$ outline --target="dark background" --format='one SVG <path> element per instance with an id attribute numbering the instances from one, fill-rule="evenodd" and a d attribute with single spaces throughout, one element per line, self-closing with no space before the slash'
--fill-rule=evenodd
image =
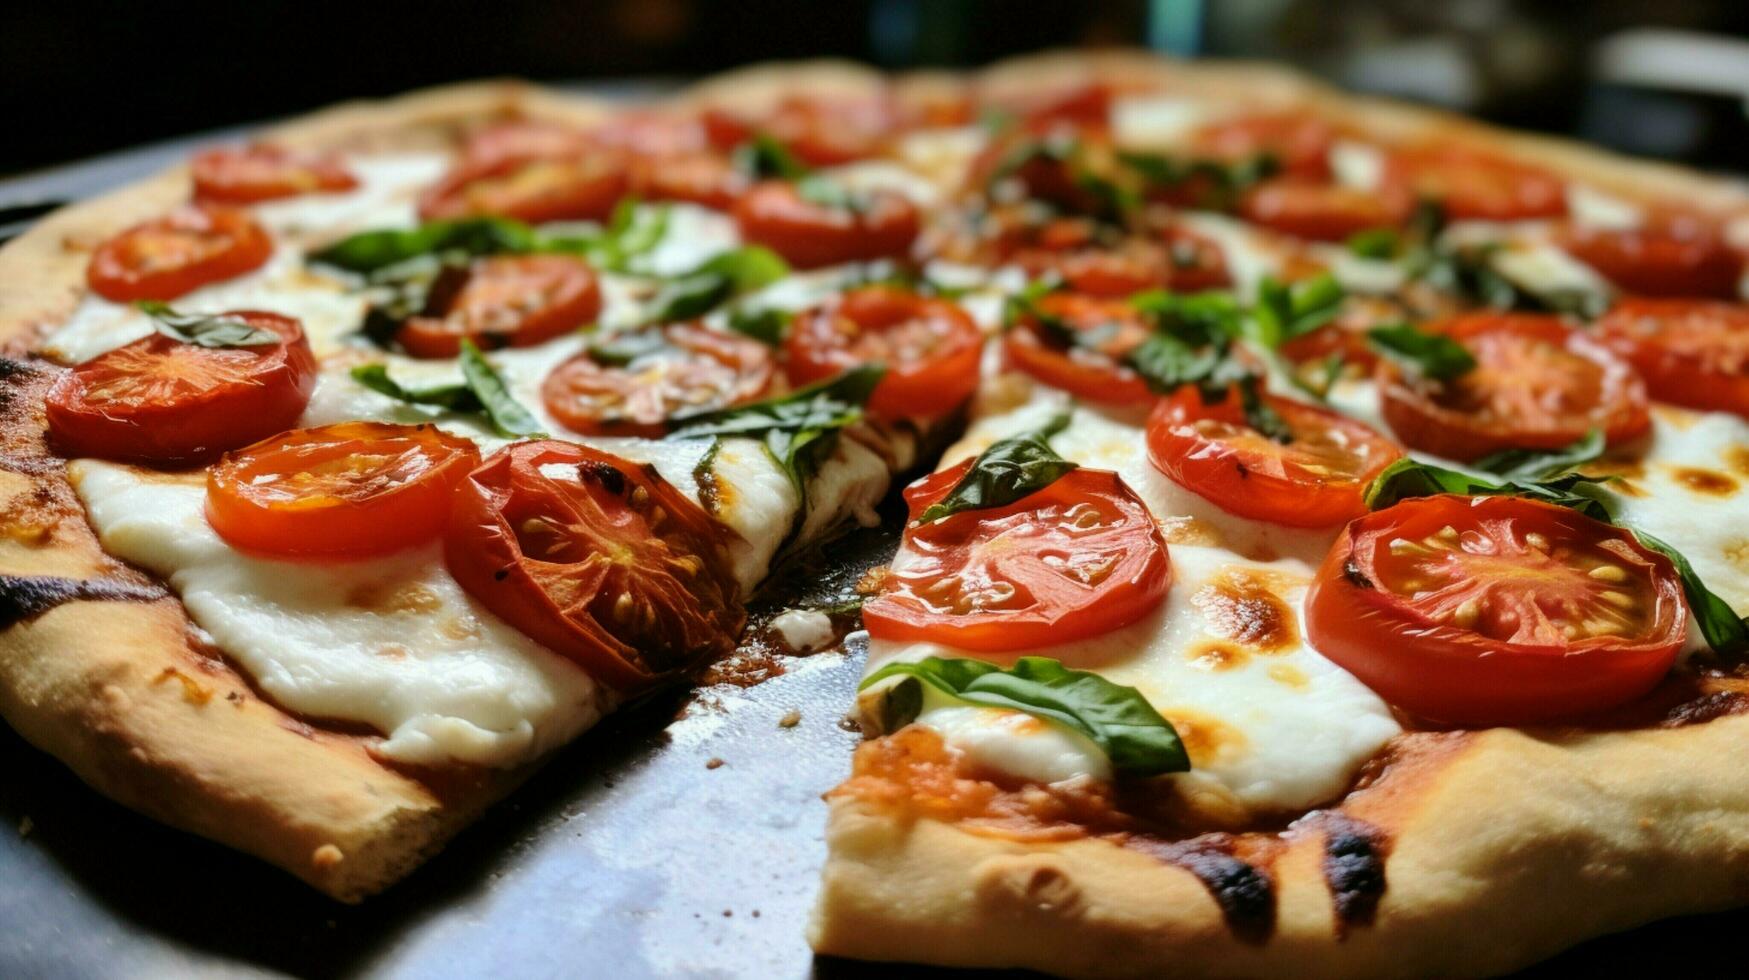
<path id="1" fill-rule="evenodd" d="M 1348 86 L 1418 98 L 1516 125 L 1578 135 L 1614 146 L 1726 169 L 1749 170 L 1743 108 L 1749 82 L 1749 5 L 1737 0 L 1632 0 L 1605 4 L 1463 0 L 1332 4 L 1293 0 L 1100 0 L 1042 3 L 1007 0 L 594 0 L 498 0 L 490 3 L 257 0 L 161 0 L 152 3 L 46 0 L 8 4 L 0 18 L 0 176 L 181 134 L 295 113 L 350 97 L 383 95 L 437 83 L 499 74 L 562 81 L 634 76 L 682 79 L 760 60 L 835 55 L 888 67 L 977 65 L 1008 54 L 1062 46 L 1134 45 L 1181 53 L 1288 60 Z M 1680 29 L 1741 45 L 1734 51 L 1684 37 L 1625 84 L 1608 51 L 1644 52 L 1647 28 Z M 1704 63 L 1705 82 L 1682 79 Z"/>

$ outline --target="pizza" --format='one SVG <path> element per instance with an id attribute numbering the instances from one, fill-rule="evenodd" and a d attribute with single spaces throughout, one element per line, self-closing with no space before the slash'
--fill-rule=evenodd
<path id="1" fill-rule="evenodd" d="M 854 608 L 788 612 L 770 627 L 793 651 L 867 645 L 867 671 L 849 712 L 867 736 L 828 798 L 827 857 L 810 942 L 823 955 L 1081 975 L 1499 973 L 1616 928 L 1742 902 L 1749 877 L 1749 789 L 1732 754 L 1749 736 L 1749 540 L 1740 533 L 1749 460 L 1748 195 L 1724 181 L 1342 94 L 1267 67 L 1182 65 L 1130 54 L 1032 57 L 969 75 L 884 76 L 836 63 L 749 68 L 659 103 L 624 107 L 518 84 L 467 85 L 319 112 L 51 217 L 1 251 L 0 715 L 96 789 L 144 813 L 258 856 L 347 902 L 399 880 L 564 744 L 621 707 L 699 676 L 735 649 L 765 583 L 860 524 L 903 487 L 898 552 L 858 584 Z"/>

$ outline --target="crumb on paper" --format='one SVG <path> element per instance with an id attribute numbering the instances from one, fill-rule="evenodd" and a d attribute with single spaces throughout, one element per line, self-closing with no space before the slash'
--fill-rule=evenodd
<path id="1" fill-rule="evenodd" d="M 778 727 L 786 729 L 797 727 L 802 718 L 802 712 L 798 709 L 791 709 L 778 720 Z"/>
<path id="2" fill-rule="evenodd" d="M 719 757 L 712 757 L 706 761 L 705 765 L 707 769 L 714 770 L 721 767 L 725 764 L 725 760 Z"/>

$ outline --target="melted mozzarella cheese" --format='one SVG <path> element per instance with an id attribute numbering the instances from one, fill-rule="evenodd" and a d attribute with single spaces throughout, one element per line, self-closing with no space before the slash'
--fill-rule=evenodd
<path id="1" fill-rule="evenodd" d="M 305 563 L 254 557 L 227 546 L 203 518 L 204 486 L 200 481 L 150 474 L 122 466 L 81 460 L 69 464 L 69 475 L 107 552 L 163 576 L 181 597 L 192 619 L 279 705 L 304 716 L 368 724 L 387 736 L 375 751 L 398 761 L 420 764 L 459 762 L 506 767 L 526 762 L 590 727 L 614 703 L 613 693 L 595 684 L 583 670 L 525 637 L 473 601 L 447 572 L 436 544 L 366 561 Z"/>
<path id="2" fill-rule="evenodd" d="M 1307 646 L 1298 612 L 1311 573 L 1305 564 L 1290 560 L 1268 563 L 1244 561 L 1221 549 L 1172 545 L 1173 582 L 1169 595 L 1152 614 L 1129 626 L 1084 640 L 1014 653 L 1042 655 L 1136 689 L 1178 729 L 1192 758 L 1193 771 L 1174 778 L 1226 795 L 1247 810 L 1303 809 L 1340 795 L 1358 768 L 1401 729 L 1380 697 Z M 1010 710 L 967 706 L 927 689 L 920 720 L 979 765 L 1046 783 L 1082 776 L 1110 778 L 1109 762 L 1089 740 L 1071 731 Z M 870 640 L 870 663 L 969 655 L 938 644 Z M 1273 625 L 1259 634 L 1258 619 L 1276 617 Z"/>
<path id="3" fill-rule="evenodd" d="M 1182 143 L 1209 120 L 1210 108 L 1205 102 L 1180 97 L 1157 95 L 1124 96 L 1114 101 L 1110 112 L 1114 141 L 1123 146 L 1142 148 L 1170 147 Z"/>
<path id="4" fill-rule="evenodd" d="M 1350 140 L 1338 140 L 1331 147 L 1328 158 L 1333 175 L 1339 184 L 1364 190 L 1372 190 L 1378 188 L 1384 179 L 1385 155 L 1375 146 Z"/>
<path id="5" fill-rule="evenodd" d="M 1600 228 L 1630 229 L 1638 227 L 1643 221 L 1643 212 L 1638 205 L 1576 182 L 1568 185 L 1566 196 L 1569 213 L 1574 221 L 1583 225 Z"/>

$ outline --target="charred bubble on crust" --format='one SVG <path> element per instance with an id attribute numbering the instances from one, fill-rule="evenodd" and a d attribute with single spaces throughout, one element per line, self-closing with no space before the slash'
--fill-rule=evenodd
<path id="1" fill-rule="evenodd" d="M 1325 832 L 1322 872 L 1331 894 L 1335 912 L 1335 927 L 1338 938 L 1345 937 L 1348 927 L 1371 924 L 1387 885 L 1385 864 L 1389 849 L 1389 837 L 1383 830 L 1371 824 L 1337 811 L 1329 811 L 1317 817 Z"/>
<path id="2" fill-rule="evenodd" d="M 20 576 L 0 575 L 0 630 L 34 619 L 69 601 L 154 601 L 167 597 L 168 593 L 160 587 L 139 585 L 102 578 L 82 580 L 53 576 Z"/>
<path id="3" fill-rule="evenodd" d="M 1132 838 L 1126 843 L 1162 861 L 1189 872 L 1201 882 L 1219 907 L 1228 926 L 1237 939 L 1259 945 L 1268 940 L 1274 929 L 1276 914 L 1275 880 L 1270 872 L 1235 856 L 1236 836 L 1225 833 L 1210 833 L 1183 841 L 1167 842 L 1141 837 Z"/>

